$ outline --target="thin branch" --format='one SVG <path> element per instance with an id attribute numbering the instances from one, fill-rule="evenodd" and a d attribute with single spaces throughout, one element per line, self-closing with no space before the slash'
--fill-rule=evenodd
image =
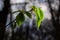
<path id="1" fill-rule="evenodd" d="M 14 19 L 14 20 L 10 22 L 10 23 L 5 26 L 6 27 L 16 21 L 16 19 Z M 31 9 L 29 12 L 31 12 L 33 10 Z M 12 14 L 13 14 L 13 13 L 12 12 Z"/>
<path id="2" fill-rule="evenodd" d="M 25 5 L 29 3 L 26 2 L 24 3 L 11 3 L 11 5 L 23 5 L 24 4 Z"/>
<path id="3" fill-rule="evenodd" d="M 5 26 L 6 27 L 16 21 L 16 19 L 14 19 L 14 20 L 10 22 L 10 23 Z"/>

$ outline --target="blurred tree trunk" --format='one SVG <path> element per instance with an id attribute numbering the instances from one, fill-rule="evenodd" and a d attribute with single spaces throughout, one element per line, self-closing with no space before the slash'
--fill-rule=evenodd
<path id="1" fill-rule="evenodd" d="M 58 8 L 57 13 L 54 11 L 53 11 L 50 0 L 47 0 L 49 5 L 51 16 L 52 14 L 52 21 L 54 26 L 56 30 L 56 33 L 55 40 L 60 40 L 60 26 L 59 22 L 60 10 L 60 0 L 59 0 L 59 4 Z M 55 20 L 54 14 L 55 14 L 57 19 Z"/>
<path id="2" fill-rule="evenodd" d="M 60 26 L 59 22 L 60 10 L 60 0 L 59 0 L 59 4 L 58 8 L 57 17 L 56 24 L 57 24 L 55 28 L 56 28 L 56 35 L 57 39 L 55 40 L 60 40 Z"/>
<path id="3" fill-rule="evenodd" d="M 4 0 L 4 7 L 2 11 L 0 11 L 0 40 L 3 40 L 4 39 L 5 29 L 6 28 L 5 23 L 6 25 L 7 16 L 9 12 L 8 13 L 10 6 L 10 0 Z"/>

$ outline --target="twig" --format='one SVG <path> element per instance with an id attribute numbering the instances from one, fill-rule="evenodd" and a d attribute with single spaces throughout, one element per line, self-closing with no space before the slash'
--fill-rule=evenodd
<path id="1" fill-rule="evenodd" d="M 16 21 L 16 19 L 14 19 L 14 20 L 10 22 L 10 23 L 5 26 L 6 27 L 12 23 Z M 29 12 L 31 12 L 33 10 L 31 9 Z"/>
<path id="2" fill-rule="evenodd" d="M 5 26 L 6 27 L 12 23 L 15 22 L 16 19 L 14 19 L 14 20 L 10 22 L 10 23 Z"/>

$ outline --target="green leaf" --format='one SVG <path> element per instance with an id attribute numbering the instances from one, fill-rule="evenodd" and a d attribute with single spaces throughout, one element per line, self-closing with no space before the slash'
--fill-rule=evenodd
<path id="1" fill-rule="evenodd" d="M 30 13 L 26 11 L 23 12 L 30 18 L 32 18 L 32 17 L 31 13 Z"/>
<path id="2" fill-rule="evenodd" d="M 34 6 L 32 6 L 33 11 L 35 12 L 36 18 L 36 23 L 38 27 L 39 28 L 41 24 L 41 22 L 42 22 L 44 18 L 44 14 L 42 10 L 40 9 L 42 8 L 38 8 Z"/>
<path id="3" fill-rule="evenodd" d="M 44 19 L 44 14 L 41 8 L 39 8 L 40 14 L 40 18 L 42 22 Z"/>
<path id="4" fill-rule="evenodd" d="M 41 23 L 40 19 L 37 15 L 36 18 L 36 23 L 39 29 Z"/>
<path id="5" fill-rule="evenodd" d="M 16 17 L 16 24 L 17 22 L 18 26 L 21 26 L 23 23 L 25 19 L 25 17 L 23 13 L 19 13 Z"/>

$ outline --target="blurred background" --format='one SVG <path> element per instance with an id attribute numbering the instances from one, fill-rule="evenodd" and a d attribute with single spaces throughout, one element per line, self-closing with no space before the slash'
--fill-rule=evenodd
<path id="1" fill-rule="evenodd" d="M 60 0 L 0 0 L 0 40 L 60 40 Z M 13 29 L 12 25 L 13 26 L 12 24 L 15 22 L 16 22 L 15 19 L 17 14 L 19 14 L 19 12 L 18 12 L 14 14 L 12 12 L 19 10 L 24 10 L 28 11 L 31 10 L 31 6 L 34 5 L 41 8 L 43 10 L 44 14 L 44 20 L 41 24 L 41 28 L 40 26 L 39 30 L 37 30 L 36 21 L 35 16 L 36 15 L 32 14 L 32 19 L 31 19 L 26 16 L 26 18 L 23 24 L 19 27 L 16 25 L 17 26 Z"/>

